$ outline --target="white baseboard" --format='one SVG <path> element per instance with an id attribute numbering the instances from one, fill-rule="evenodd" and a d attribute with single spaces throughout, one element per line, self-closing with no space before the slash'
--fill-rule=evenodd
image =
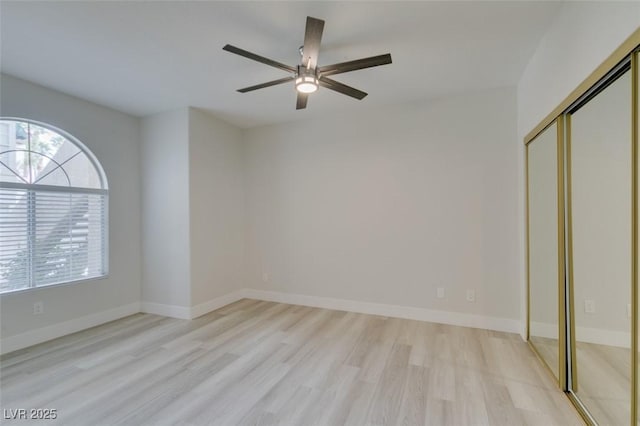
<path id="1" fill-rule="evenodd" d="M 602 329 L 581 327 L 576 327 L 576 341 L 579 342 L 591 343 L 624 348 L 631 348 L 631 332 L 617 331 Z"/>
<path id="2" fill-rule="evenodd" d="M 530 324 L 530 335 L 540 337 L 554 339 L 558 339 L 559 329 L 558 324 L 554 324 L 537 322 L 532 321 Z"/>
<path id="3" fill-rule="evenodd" d="M 527 338 L 527 330 L 526 321 L 521 324 L 520 335 L 522 340 L 526 342 Z"/>
<path id="4" fill-rule="evenodd" d="M 244 297 L 254 299 L 306 306 L 345 311 L 407 319 L 478 328 L 515 333 L 519 333 L 521 328 L 521 321 L 514 319 L 500 318 L 446 311 L 433 310 L 422 308 L 401 306 L 323 297 L 250 289 L 244 289 Z"/>
<path id="5" fill-rule="evenodd" d="M 148 302 L 141 302 L 141 312 L 147 313 L 180 319 L 191 319 L 191 308 L 185 306 L 171 305 Z"/>
<path id="6" fill-rule="evenodd" d="M 175 318 L 180 319 L 193 319 L 237 301 L 245 297 L 245 288 L 237 291 L 221 296 L 200 304 L 190 307 L 154 303 L 150 302 L 141 302 L 141 312 L 148 313 Z"/>
<path id="7" fill-rule="evenodd" d="M 149 313 L 181 319 L 192 319 L 242 299 L 247 298 L 291 304 L 391 317 L 417 320 L 515 333 L 520 332 L 521 324 L 518 320 L 420 308 L 349 300 L 251 289 L 243 289 L 219 297 L 193 307 L 170 305 L 147 302 L 135 303 L 30 331 L 25 333 L 0 339 L 0 353 L 7 353 L 92 327 L 140 312 Z"/>
<path id="8" fill-rule="evenodd" d="M 6 353 L 21 349 L 66 335 L 99 325 L 140 312 L 140 302 L 127 305 L 74 319 L 49 326 L 44 327 L 20 334 L 0 339 L 0 353 Z"/>
<path id="9" fill-rule="evenodd" d="M 630 348 L 631 342 L 631 332 L 618 331 L 594 328 L 580 327 L 576 327 L 576 341 L 580 342 L 619 347 L 624 348 Z M 531 335 L 545 338 L 558 339 L 558 324 L 551 324 L 535 322 L 531 322 Z"/>
<path id="10" fill-rule="evenodd" d="M 142 312 L 182 319 L 192 319 L 237 301 L 245 297 L 243 289 L 208 301 L 190 308 L 181 306 L 160 304 L 147 302 L 135 303 L 116 308 L 33 330 L 20 334 L 0 339 L 0 354 L 8 353 L 80 331 L 137 313 Z"/>
<path id="11" fill-rule="evenodd" d="M 201 304 L 194 306 L 190 309 L 190 318 L 192 319 L 206 314 L 210 312 L 245 298 L 245 288 L 237 291 L 221 296 Z"/>

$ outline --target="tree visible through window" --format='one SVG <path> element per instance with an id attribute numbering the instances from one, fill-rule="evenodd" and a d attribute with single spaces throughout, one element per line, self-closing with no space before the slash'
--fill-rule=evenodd
<path id="1" fill-rule="evenodd" d="M 0 119 L 0 293 L 69 282 L 107 275 L 107 228 L 108 192 L 106 178 L 100 164 L 82 144 L 71 137 L 42 124 L 20 120 Z"/>

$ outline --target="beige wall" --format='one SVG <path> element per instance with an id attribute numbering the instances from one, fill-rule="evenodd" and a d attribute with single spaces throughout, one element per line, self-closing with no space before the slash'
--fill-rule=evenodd
<path id="1" fill-rule="evenodd" d="M 206 222 L 209 209 L 237 230 L 241 213 L 238 192 L 246 191 L 247 215 L 245 219 L 247 276 L 236 277 L 238 261 L 229 261 L 229 251 L 213 248 L 215 263 L 226 267 L 209 269 L 204 238 L 196 243 L 195 268 L 198 284 L 193 295 L 181 289 L 169 302 L 188 305 L 232 288 L 231 282 L 259 288 L 523 319 L 524 293 L 524 151 L 520 139 L 637 27 L 640 5 L 636 2 L 573 2 L 565 5 L 543 39 L 521 78 L 516 93 L 510 89 L 471 93 L 431 103 L 421 102 L 359 112 L 346 118 L 338 114 L 311 121 L 240 131 L 241 143 L 247 150 L 243 165 L 223 172 L 201 169 L 205 177 L 233 182 L 216 189 L 227 204 L 224 211 L 215 211 L 216 196 L 208 193 L 192 218 L 177 212 L 178 229 L 184 230 L 186 221 Z M 64 129 L 85 143 L 103 163 L 111 185 L 111 274 L 108 279 L 1 296 L 2 338 L 142 301 L 142 264 L 148 272 L 144 283 L 155 282 L 152 270 L 170 253 L 152 255 L 163 236 L 149 235 L 175 219 L 153 218 L 152 207 L 141 218 L 142 197 L 153 206 L 166 186 L 150 184 L 156 175 L 148 169 L 140 152 L 142 124 L 134 117 L 7 76 L 1 78 L 0 113 L 39 120 Z M 240 154 L 226 143 L 237 137 L 237 130 L 209 117 L 196 128 L 211 128 L 230 137 L 219 146 L 208 146 L 200 136 L 202 155 L 234 164 Z M 187 182 L 200 172 L 179 171 L 178 182 L 167 182 L 177 200 L 192 199 L 207 189 L 190 189 Z M 236 256 L 243 249 L 236 232 L 220 223 L 206 238 L 220 237 Z M 183 259 L 173 280 L 191 281 Z M 32 316 L 32 303 L 45 299 L 45 315 Z M 476 289 L 478 299 L 473 305 L 463 300 L 466 288 Z M 162 286 L 144 292 L 159 303 L 164 296 Z M 141 259 L 141 228 L 144 223 L 146 243 L 146 260 Z M 435 299 L 435 287 L 446 287 L 446 299 Z M 171 242 L 185 248 L 181 236 Z M 189 222 L 188 239 L 196 228 Z M 268 282 L 262 281 L 262 272 L 270 274 Z M 141 177 L 148 189 L 141 190 Z M 245 172 L 246 183 L 238 183 Z M 183 182 L 180 190 L 171 186 Z"/>
<path id="2" fill-rule="evenodd" d="M 518 132 L 521 139 L 557 106 L 626 39 L 640 26 L 640 2 L 632 1 L 576 1 L 565 3 L 552 25 L 542 38 L 536 51 L 525 70 L 518 84 Z"/>
<path id="3" fill-rule="evenodd" d="M 191 280 L 191 305 L 195 306 L 240 289 L 244 287 L 243 273 L 244 261 L 244 187 L 243 150 L 240 130 L 204 112 L 189 108 L 189 193 Z"/>
<path id="4" fill-rule="evenodd" d="M 143 272 L 142 301 L 186 308 L 191 306 L 191 267 L 189 229 L 190 225 L 189 194 L 189 110 L 186 108 L 159 114 L 142 119 L 142 143 L 141 170 L 143 189 L 143 212 L 142 216 L 143 234 Z"/>
<path id="5" fill-rule="evenodd" d="M 244 201 L 242 147 L 240 130 L 208 114 L 193 108 L 185 108 L 144 118 L 142 122 L 143 145 L 145 154 L 142 158 L 144 198 L 143 220 L 144 274 L 142 299 L 144 308 L 153 312 L 189 317 L 191 308 L 243 288 L 244 230 Z M 159 311 L 148 304 L 161 304 Z"/>
<path id="6" fill-rule="evenodd" d="M 0 115 L 35 120 L 50 124 L 67 132 L 78 139 L 93 152 L 102 165 L 109 181 L 109 276 L 104 279 L 81 282 L 70 285 L 47 287 L 0 296 L 1 338 L 5 338 L 83 317 L 137 303 L 140 299 L 141 287 L 141 208 L 139 120 L 131 116 L 6 75 L 0 75 Z M 44 314 L 33 316 L 33 302 L 44 301 Z"/>
<path id="7" fill-rule="evenodd" d="M 419 102 L 308 121 L 251 129 L 245 133 L 247 156 L 247 286 L 269 290 L 467 313 L 503 318 L 519 318 L 517 199 L 516 97 L 514 89 L 497 89 L 463 95 L 432 102 Z M 476 290 L 476 303 L 466 302 L 466 289 Z M 446 299 L 436 299 L 436 287 L 446 288 Z M 269 273 L 269 281 L 263 282 L 262 273 Z"/>
<path id="8" fill-rule="evenodd" d="M 640 17 L 640 2 L 626 1 L 595 1 L 593 2 L 566 2 L 550 27 L 540 41 L 539 45 L 524 71 L 517 88 L 518 136 L 516 141 L 519 151 L 519 188 L 525 188 L 524 145 L 523 138 L 530 131 L 565 98 L 623 42 L 639 27 Z M 525 220 L 525 193 L 521 190 L 519 199 L 520 273 L 522 313 L 526 313 Z M 524 337 L 526 316 L 522 315 L 522 333 Z"/>

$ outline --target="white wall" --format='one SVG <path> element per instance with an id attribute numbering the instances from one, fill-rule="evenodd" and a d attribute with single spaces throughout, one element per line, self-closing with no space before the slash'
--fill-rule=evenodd
<path id="1" fill-rule="evenodd" d="M 515 90 L 505 89 L 468 94 L 431 103 L 416 103 L 318 120 L 240 131 L 189 108 L 140 120 L 130 116 L 8 76 L 1 76 L 0 114 L 43 121 L 66 130 L 87 145 L 102 163 L 110 182 L 110 275 L 107 279 L 0 296 L 2 339 L 140 302 L 143 286 L 145 302 L 189 307 L 244 285 L 261 289 L 410 306 L 523 320 L 524 282 L 524 154 L 521 139 L 639 26 L 640 6 L 639 2 L 568 2 L 541 42 Z M 241 275 L 243 230 L 246 234 L 246 279 Z M 31 315 L 33 301 L 46 301 L 44 315 Z M 144 202 L 144 262 L 141 257 L 141 198 Z M 466 288 L 476 289 L 477 301 L 472 304 L 463 300 Z M 246 185 L 247 214 L 243 226 L 242 185 Z M 445 299 L 435 299 L 435 288 L 442 286 L 448 291 Z M 235 146 L 238 140 L 245 140 L 246 156 L 242 167 L 242 147 Z M 215 216 L 215 225 L 206 232 L 197 232 Z M 262 280 L 263 272 L 270 274 L 267 283 Z M 212 239 L 222 243 L 209 248 Z M 211 132 L 225 136 L 211 138 Z"/>
<path id="2" fill-rule="evenodd" d="M 518 84 L 518 131 L 520 140 L 557 106 L 626 39 L 640 26 L 640 2 L 629 1 L 623 2 L 607 1 L 601 2 L 577 1 L 565 3 L 553 24 L 545 34 L 524 72 Z"/>
<path id="3" fill-rule="evenodd" d="M 141 167 L 142 181 L 143 271 L 142 300 L 147 303 L 186 308 L 191 306 L 189 222 L 189 150 L 188 146 L 189 112 L 188 107 L 179 110 L 158 114 L 142 119 L 142 148 Z"/>
<path id="4" fill-rule="evenodd" d="M 407 104 L 342 116 L 252 129 L 245 132 L 247 155 L 247 285 L 253 288 L 473 314 L 510 319 L 519 317 L 517 198 L 516 98 L 515 89 L 498 89 L 444 99 L 436 102 Z M 465 289 L 476 290 L 476 303 L 465 301 Z M 446 287 L 446 299 L 436 299 L 436 287 Z M 270 275 L 267 283 L 262 280 L 263 272 Z"/>
<path id="5" fill-rule="evenodd" d="M 523 138 L 530 131 L 565 98 L 619 46 L 640 26 L 640 2 L 608 2 L 568 2 L 564 4 L 558 16 L 541 40 L 537 49 L 523 73 L 517 88 L 518 134 L 516 143 L 518 146 L 519 188 L 525 188 L 524 148 Z M 523 329 L 524 336 L 526 296 L 525 237 L 525 192 L 521 189 L 519 202 L 520 268 L 521 298 Z"/>
<path id="6" fill-rule="evenodd" d="M 25 118 L 47 123 L 66 131 L 81 141 L 92 151 L 103 166 L 109 182 L 109 228 L 110 259 L 109 276 L 104 279 L 82 282 L 69 285 L 42 288 L 0 296 L 1 328 L 3 342 L 8 338 L 106 311 L 128 307 L 120 312 L 137 311 L 141 288 L 141 236 L 140 221 L 139 134 L 139 120 L 128 115 L 9 76 L 0 75 L 0 115 Z M 44 301 L 44 314 L 32 315 L 33 305 L 36 301 Z"/>
<path id="7" fill-rule="evenodd" d="M 202 314 L 223 304 L 226 296 L 243 288 L 244 242 L 244 213 L 243 154 L 240 130 L 206 113 L 193 108 L 186 108 L 143 118 L 142 123 L 143 154 L 142 159 L 143 205 L 143 310 L 164 315 L 189 318 Z"/>
<path id="8" fill-rule="evenodd" d="M 204 112 L 189 108 L 189 170 L 191 285 L 191 305 L 198 305 L 240 289 L 244 287 L 243 273 L 244 261 L 244 168 L 241 134 L 240 130 Z"/>

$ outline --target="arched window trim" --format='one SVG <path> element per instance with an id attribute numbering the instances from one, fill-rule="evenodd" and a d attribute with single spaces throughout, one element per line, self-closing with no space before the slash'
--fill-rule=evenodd
<path id="1" fill-rule="evenodd" d="M 108 181 L 103 168 L 91 150 L 79 140 L 69 133 L 50 124 L 34 120 L 17 117 L 4 116 L 0 116 L 0 121 L 13 121 L 27 123 L 45 128 L 62 136 L 78 147 L 81 152 L 85 154 L 97 172 L 100 180 L 101 190 L 108 191 Z M 48 185 L 41 185 L 37 183 L 27 183 L 21 184 L 25 188 L 29 186 L 45 187 Z M 70 185 L 67 187 L 60 187 L 63 188 L 76 188 Z M 64 164 L 72 158 L 70 158 L 60 164 Z M 96 189 L 94 188 L 87 188 L 77 187 L 84 189 Z M 0 154 L 6 152 L 8 151 L 2 151 Z M 36 154 L 45 156 L 41 153 Z"/>
<path id="2" fill-rule="evenodd" d="M 13 151 L 25 151 L 44 156 L 54 163 L 56 167 L 36 179 L 33 183 L 13 182 L 6 182 L 0 181 L 0 188 L 14 189 L 44 193 L 49 192 L 72 194 L 94 194 L 103 196 L 103 207 L 102 220 L 103 226 L 102 253 L 102 272 L 98 275 L 76 278 L 72 278 L 53 283 L 39 285 L 31 277 L 27 287 L 10 290 L 0 291 L 0 294 L 5 294 L 35 290 L 45 287 L 63 286 L 81 282 L 103 279 L 109 277 L 109 210 L 108 205 L 109 193 L 107 176 L 102 166 L 92 151 L 74 136 L 69 133 L 50 124 L 31 119 L 9 116 L 0 116 L 0 121 L 9 121 L 25 123 L 41 127 L 61 136 L 78 148 L 79 151 L 63 161 L 59 162 L 41 152 L 26 150 L 9 150 L 0 152 L 0 154 Z M 93 167 L 97 175 L 101 188 L 76 186 L 72 186 L 67 173 L 63 166 L 69 161 L 81 153 L 85 155 Z M 59 168 L 67 178 L 68 186 L 41 184 L 37 182 Z"/>

